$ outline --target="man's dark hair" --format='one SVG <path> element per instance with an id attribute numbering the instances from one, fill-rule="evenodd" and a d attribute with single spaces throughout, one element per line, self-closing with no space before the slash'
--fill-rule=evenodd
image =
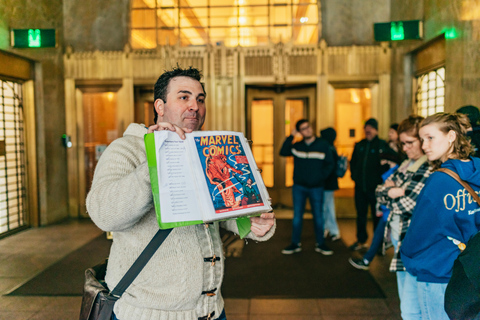
<path id="1" fill-rule="evenodd" d="M 394 123 L 390 125 L 390 129 L 392 129 L 396 131 L 398 130 L 399 124 L 398 123 Z"/>
<path id="2" fill-rule="evenodd" d="M 306 119 L 300 119 L 302 120 L 298 120 L 295 126 L 297 132 L 300 132 L 300 126 L 305 123 L 306 123 L 310 122 Z"/>
<path id="3" fill-rule="evenodd" d="M 478 108 L 472 105 L 466 105 L 461 107 L 455 112 L 467 115 L 468 118 L 472 127 L 477 125 L 479 120 L 480 120 L 480 112 Z"/>
<path id="4" fill-rule="evenodd" d="M 200 80 L 202 77 L 202 73 L 197 69 L 190 66 L 188 69 L 183 69 L 177 65 L 178 66 L 169 71 L 166 71 L 159 77 L 154 86 L 154 101 L 161 99 L 165 103 L 167 103 L 168 86 L 171 80 L 176 77 L 189 77 L 200 82 Z M 157 123 L 158 114 L 154 107 L 154 123 Z M 205 91 L 203 83 L 201 83 L 204 93 Z"/>

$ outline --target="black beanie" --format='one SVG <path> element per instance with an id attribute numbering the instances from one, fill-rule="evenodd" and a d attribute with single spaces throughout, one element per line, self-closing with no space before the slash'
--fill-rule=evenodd
<path id="1" fill-rule="evenodd" d="M 476 126 L 480 118 L 480 112 L 478 108 L 472 105 L 467 105 L 457 109 L 457 111 L 455 112 L 460 113 L 466 115 L 469 119 L 471 126 Z"/>
<path id="2" fill-rule="evenodd" d="M 336 132 L 334 128 L 330 127 L 320 131 L 321 137 L 328 141 L 332 146 L 336 138 Z"/>
<path id="3" fill-rule="evenodd" d="M 364 127 L 366 127 L 368 125 L 372 127 L 377 130 L 378 130 L 378 123 L 376 119 L 372 118 L 368 119 L 365 123 Z"/>

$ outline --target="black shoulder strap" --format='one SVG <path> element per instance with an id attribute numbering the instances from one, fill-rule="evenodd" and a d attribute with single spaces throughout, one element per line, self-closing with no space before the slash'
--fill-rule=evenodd
<path id="1" fill-rule="evenodd" d="M 166 230 L 159 229 L 155 235 L 130 268 L 119 282 L 115 288 L 110 292 L 111 297 L 115 300 L 119 299 L 127 288 L 131 284 L 141 271 L 153 255 L 170 233 L 173 229 L 164 229 Z"/>

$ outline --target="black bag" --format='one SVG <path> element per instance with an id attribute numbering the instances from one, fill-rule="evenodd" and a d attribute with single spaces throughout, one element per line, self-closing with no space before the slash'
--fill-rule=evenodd
<path id="1" fill-rule="evenodd" d="M 337 177 L 341 178 L 344 177 L 345 174 L 348 168 L 348 160 L 346 156 L 339 156 L 337 161 L 336 168 L 336 173 Z"/>
<path id="2" fill-rule="evenodd" d="M 452 274 L 446 289 L 445 296 L 445 310 L 451 319 L 480 319 L 480 231 L 468 241 L 466 248 L 458 257 L 454 263 Z"/>
<path id="3" fill-rule="evenodd" d="M 85 281 L 80 316 L 79 320 L 108 320 L 112 318 L 114 304 L 120 298 L 124 292 L 137 276 L 166 238 L 172 229 L 160 230 L 155 235 L 114 289 L 110 292 L 104 281 L 106 272 L 107 262 L 90 268 L 85 271 Z"/>
<path id="4" fill-rule="evenodd" d="M 114 302 L 119 299 L 110 295 L 110 292 L 106 285 L 104 280 L 105 278 L 107 262 L 104 263 L 85 270 L 85 279 L 84 290 L 81 309 L 80 320 L 108 320 L 112 317 Z"/>

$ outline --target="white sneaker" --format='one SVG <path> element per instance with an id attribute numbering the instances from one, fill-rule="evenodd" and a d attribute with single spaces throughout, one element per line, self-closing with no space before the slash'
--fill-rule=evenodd
<path id="1" fill-rule="evenodd" d="M 336 241 L 341 239 L 341 236 L 339 235 L 335 235 L 331 237 L 331 241 Z"/>

